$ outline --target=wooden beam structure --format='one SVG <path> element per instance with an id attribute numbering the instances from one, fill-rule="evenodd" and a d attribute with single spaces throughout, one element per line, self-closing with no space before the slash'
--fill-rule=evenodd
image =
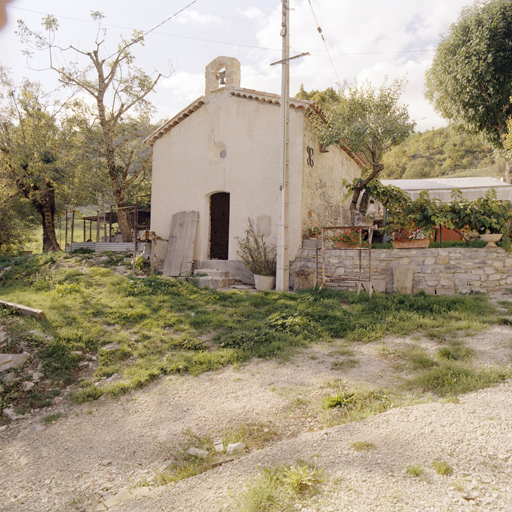
<path id="1" fill-rule="evenodd" d="M 45 320 L 46 318 L 44 312 L 41 310 L 36 309 L 17 304 L 1 300 L 0 301 L 0 305 L 1 305 L 15 309 L 21 314 L 25 316 L 30 316 L 35 317 L 41 320 Z"/>

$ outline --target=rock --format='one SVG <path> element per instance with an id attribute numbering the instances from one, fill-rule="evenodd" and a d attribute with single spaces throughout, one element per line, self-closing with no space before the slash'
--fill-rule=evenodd
<path id="1" fill-rule="evenodd" d="M 208 456 L 208 452 L 200 449 L 193 447 L 187 450 L 186 454 L 199 458 L 205 458 Z"/>
<path id="2" fill-rule="evenodd" d="M 128 488 L 122 489 L 119 493 L 105 501 L 105 502 L 98 505 L 95 510 L 99 512 L 110 509 L 110 508 L 122 503 L 144 495 L 148 494 L 152 489 L 148 487 L 139 487 L 130 489 Z M 101 508 L 102 505 L 105 508 Z"/>
<path id="3" fill-rule="evenodd" d="M 214 447 L 216 452 L 222 452 L 224 449 L 223 443 L 221 439 L 219 438 L 214 438 L 213 441 Z"/>
<path id="4" fill-rule="evenodd" d="M 229 444 L 226 449 L 226 453 L 229 455 L 242 451 L 246 448 L 245 447 L 244 443 L 240 442 L 232 444 Z"/>
<path id="5" fill-rule="evenodd" d="M 28 381 L 24 381 L 22 384 L 22 388 L 24 391 L 28 391 L 36 385 L 32 382 Z"/>
<path id="6" fill-rule="evenodd" d="M 105 351 L 112 351 L 116 350 L 120 348 L 120 345 L 117 343 L 113 342 L 100 348 L 100 350 Z"/>
<path id="7" fill-rule="evenodd" d="M 26 362 L 29 357 L 28 353 L 24 352 L 23 354 L 0 354 L 0 372 L 15 368 L 21 365 Z"/>
<path id="8" fill-rule="evenodd" d="M 26 415 L 19 415 L 14 412 L 13 408 L 7 408 L 2 410 L 2 416 L 3 416 L 12 421 L 25 418 L 28 416 Z"/>
<path id="9" fill-rule="evenodd" d="M 44 377 L 43 373 L 37 371 L 32 373 L 32 382 L 38 383 L 36 382 L 38 382 Z"/>
<path id="10" fill-rule="evenodd" d="M 4 384 L 11 384 L 19 380 L 13 373 L 9 373 L 3 377 L 3 380 Z"/>

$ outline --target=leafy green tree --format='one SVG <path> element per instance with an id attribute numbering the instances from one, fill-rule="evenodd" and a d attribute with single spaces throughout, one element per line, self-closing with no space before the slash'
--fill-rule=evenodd
<path id="1" fill-rule="evenodd" d="M 361 179 L 355 180 L 351 186 L 353 192 L 351 206 L 352 218 L 356 212 L 359 199 L 362 194 L 359 209 L 364 215 L 369 195 L 364 193 L 368 184 L 379 176 L 384 169 L 383 156 L 392 147 L 401 143 L 414 131 L 415 123 L 410 118 L 406 105 L 400 104 L 400 98 L 406 84 L 405 80 L 395 80 L 389 86 L 385 83 L 378 88 L 373 87 L 369 82 L 351 85 L 346 84 L 337 91 L 330 88 L 323 92 L 315 91 L 307 92 L 302 88 L 297 96 L 315 101 L 325 112 L 325 121 L 317 118 L 314 122 L 320 139 L 325 146 L 336 144 L 347 147 L 350 151 L 362 155 L 368 164 L 367 170 Z"/>
<path id="2" fill-rule="evenodd" d="M 480 133 L 486 142 L 496 149 L 503 150 L 503 144 L 507 131 L 507 120 L 512 116 L 512 107 L 510 100 L 512 93 L 512 0 L 492 0 L 483 2 L 479 1 L 463 9 L 457 22 L 451 25 L 449 32 L 442 39 L 435 53 L 432 65 L 426 73 L 426 88 L 425 95 L 440 115 L 474 133 Z M 510 160 L 507 158 L 505 176 L 507 182 L 512 182 Z"/>
<path id="3" fill-rule="evenodd" d="M 16 87 L 4 69 L 0 67 L 0 83 L 2 87 L 0 133 L 0 175 L 4 185 L 15 191 L 15 195 L 24 198 L 39 214 L 43 230 L 43 251 L 61 250 L 55 233 L 56 193 L 59 181 L 63 178 L 64 170 L 59 159 L 65 137 L 60 130 L 56 118 L 58 111 L 51 111 L 51 107 L 41 101 L 42 92 L 40 86 L 25 80 L 20 88 Z"/>
<path id="4" fill-rule="evenodd" d="M 21 20 L 19 23 L 19 35 L 29 48 L 48 52 L 50 68 L 57 73 L 62 84 L 78 92 L 87 94 L 93 99 L 93 105 L 81 103 L 78 112 L 84 115 L 84 119 L 92 119 L 91 127 L 94 132 L 94 145 L 107 170 L 116 207 L 119 225 L 124 241 L 131 241 L 131 229 L 126 200 L 127 192 L 144 173 L 148 165 L 137 164 L 133 150 L 133 132 L 127 136 L 122 122 L 128 120 L 128 125 L 136 118 L 148 119 L 152 109 L 147 97 L 153 90 L 162 75 L 151 76 L 135 65 L 134 48 L 144 43 L 143 33 L 135 31 L 130 39 L 121 38 L 116 50 L 110 53 L 106 48 L 106 31 L 100 26 L 104 16 L 98 12 L 91 12 L 92 17 L 98 24 L 97 36 L 91 50 L 84 50 L 73 46 L 65 47 L 58 46 L 55 42 L 58 29 L 58 20 L 53 16 L 46 16 L 43 20 L 44 34 L 30 30 Z M 70 58 L 55 59 L 56 53 L 63 57 L 65 52 L 74 54 L 73 64 L 58 66 L 55 62 L 70 62 Z"/>

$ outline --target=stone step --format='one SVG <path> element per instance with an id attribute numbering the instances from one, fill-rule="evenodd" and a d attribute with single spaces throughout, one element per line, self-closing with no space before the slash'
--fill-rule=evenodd
<path id="1" fill-rule="evenodd" d="M 228 288 L 232 286 L 238 282 L 232 278 L 222 277 L 202 276 L 197 278 L 197 282 L 199 287 L 209 288 L 214 289 L 219 289 Z"/>
<path id="2" fill-rule="evenodd" d="M 195 275 L 193 276 L 206 277 L 227 278 L 231 278 L 232 276 L 230 272 L 216 269 L 196 269 L 193 274 Z"/>

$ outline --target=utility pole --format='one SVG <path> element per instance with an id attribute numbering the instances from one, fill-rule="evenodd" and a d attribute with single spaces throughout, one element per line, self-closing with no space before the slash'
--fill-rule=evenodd
<path id="1" fill-rule="evenodd" d="M 289 0 L 282 0 L 282 17 L 281 30 L 280 34 L 282 38 L 282 76 L 281 99 L 281 139 L 280 168 L 279 184 L 280 192 L 278 219 L 278 229 L 276 287 L 277 291 L 289 291 L 289 268 L 288 245 L 288 147 L 289 135 L 288 131 L 289 123 L 289 56 L 290 51 L 289 44 Z"/>

